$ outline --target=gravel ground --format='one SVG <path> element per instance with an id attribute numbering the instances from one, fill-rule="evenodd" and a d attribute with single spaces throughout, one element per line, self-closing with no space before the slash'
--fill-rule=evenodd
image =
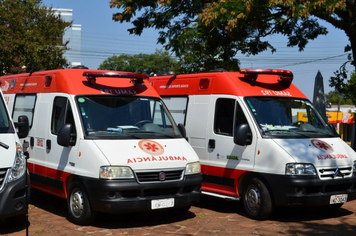
<path id="1" fill-rule="evenodd" d="M 97 220 L 90 226 L 80 226 L 70 223 L 66 218 L 66 201 L 34 190 L 31 196 L 29 211 L 29 228 L 24 227 L 18 228 L 11 227 L 0 221 L 0 235 L 17 236 L 28 235 L 32 236 L 87 235 L 122 235 L 126 236 L 141 235 L 152 235 L 156 236 L 167 235 L 252 235 L 292 235 L 297 236 L 326 235 L 356 235 L 356 200 L 344 204 L 342 208 L 332 212 L 319 208 L 294 209 L 278 208 L 269 220 L 261 221 L 255 221 L 244 216 L 241 203 L 221 200 L 214 198 L 203 196 L 200 202 L 192 207 L 188 212 L 179 215 L 169 212 L 155 212 L 134 214 L 116 215 L 99 214 Z"/>

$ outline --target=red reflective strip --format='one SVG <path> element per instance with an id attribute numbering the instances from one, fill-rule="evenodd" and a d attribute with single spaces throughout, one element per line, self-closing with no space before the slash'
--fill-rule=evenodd
<path id="1" fill-rule="evenodd" d="M 67 199 L 67 195 L 66 191 L 64 192 L 58 189 L 36 182 L 35 182 L 31 180 L 31 187 L 32 187 L 39 190 L 55 196 L 59 197 L 63 199 Z"/>
<path id="2" fill-rule="evenodd" d="M 37 165 L 33 163 L 28 163 L 28 170 L 32 173 L 61 181 L 63 182 L 63 191 L 41 183 L 35 182 L 31 180 L 31 185 L 33 185 L 33 187 L 45 192 L 49 193 L 62 198 L 66 198 L 67 197 L 66 186 L 66 182 L 71 173 L 66 172 L 57 170 L 52 168 L 48 168 L 40 165 Z"/>
<path id="3" fill-rule="evenodd" d="M 230 196 L 234 196 L 234 197 L 238 196 L 238 191 L 233 188 L 229 188 L 224 186 L 216 185 L 208 183 L 203 182 L 202 185 L 202 191 L 213 192 L 213 193 L 217 193 Z"/>
<path id="4" fill-rule="evenodd" d="M 234 196 L 238 196 L 239 194 L 238 187 L 237 185 L 241 176 L 246 173 L 251 171 L 244 170 L 219 167 L 206 165 L 202 164 L 201 166 L 202 174 L 217 176 L 227 178 L 233 179 L 235 180 L 234 184 L 234 188 L 207 183 L 203 183 L 202 188 L 203 190 L 211 192 L 215 192 Z"/>

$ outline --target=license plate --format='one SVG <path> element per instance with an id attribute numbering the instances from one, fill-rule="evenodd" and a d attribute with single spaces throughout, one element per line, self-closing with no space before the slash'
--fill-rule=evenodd
<path id="1" fill-rule="evenodd" d="M 151 203 L 151 208 L 154 209 L 158 209 L 174 207 L 174 198 L 168 198 L 168 199 L 152 200 Z"/>
<path id="2" fill-rule="evenodd" d="M 339 195 L 331 195 L 330 200 L 330 204 L 334 204 L 345 203 L 347 201 L 348 195 L 346 194 L 341 194 Z"/>

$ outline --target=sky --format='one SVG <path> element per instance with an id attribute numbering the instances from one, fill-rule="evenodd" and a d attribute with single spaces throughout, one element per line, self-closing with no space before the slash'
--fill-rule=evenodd
<path id="1" fill-rule="evenodd" d="M 81 60 L 82 64 L 92 69 L 97 69 L 104 60 L 114 55 L 119 55 L 124 53 L 132 55 L 141 53 L 150 54 L 163 47 L 157 43 L 158 32 L 153 29 L 145 29 L 141 36 L 130 35 L 127 30 L 133 26 L 129 23 L 120 23 L 112 20 L 112 14 L 120 11 L 114 8 L 112 10 L 109 5 L 109 0 L 101 1 L 69 0 L 42 0 L 43 5 L 48 7 L 69 9 L 73 9 L 73 24 L 81 24 L 82 34 Z M 320 36 L 315 40 L 309 42 L 304 51 L 299 52 L 297 47 L 291 48 L 287 47 L 287 38 L 282 36 L 273 36 L 268 39 L 278 52 L 272 54 L 269 50 L 254 56 L 236 55 L 240 62 L 240 68 L 269 69 L 283 69 L 292 71 L 294 75 L 293 83 L 313 102 L 314 84 L 315 78 L 319 70 L 323 77 L 324 85 L 324 92 L 327 93 L 333 90 L 329 85 L 329 80 L 345 61 L 347 61 L 347 55 L 344 51 L 344 48 L 349 42 L 344 31 L 336 29 L 328 23 L 318 21 L 328 28 L 329 33 L 325 36 Z M 354 68 L 348 63 L 346 68 L 351 72 Z"/>

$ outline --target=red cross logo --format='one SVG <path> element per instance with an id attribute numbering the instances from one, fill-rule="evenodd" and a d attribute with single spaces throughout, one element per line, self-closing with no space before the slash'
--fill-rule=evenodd
<path id="1" fill-rule="evenodd" d="M 159 155 L 163 154 L 164 150 L 164 148 L 157 142 L 150 140 L 141 140 L 139 143 L 139 145 L 140 149 L 147 153 L 151 155 Z"/>
<path id="2" fill-rule="evenodd" d="M 333 153 L 333 148 L 327 143 L 321 140 L 316 139 L 312 139 L 314 140 L 311 140 L 312 145 L 321 151 L 328 153 Z"/>
<path id="3" fill-rule="evenodd" d="M 145 149 L 149 151 L 155 152 L 160 148 L 157 148 L 156 144 L 152 143 L 145 143 L 144 145 Z"/>

